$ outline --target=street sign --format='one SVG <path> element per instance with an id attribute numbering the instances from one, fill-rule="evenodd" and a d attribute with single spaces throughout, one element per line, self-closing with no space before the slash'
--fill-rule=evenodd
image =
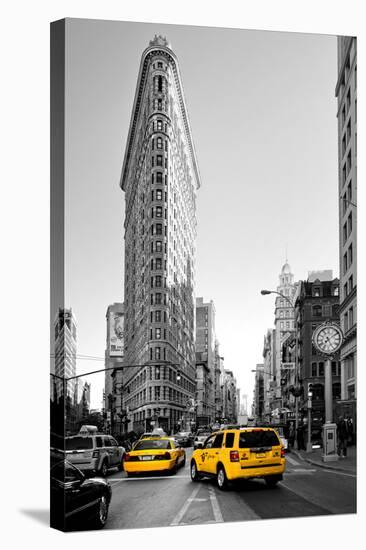
<path id="1" fill-rule="evenodd" d="M 287 362 L 289 363 L 281 363 L 281 370 L 293 370 L 295 367 L 295 363 L 291 362 Z"/>

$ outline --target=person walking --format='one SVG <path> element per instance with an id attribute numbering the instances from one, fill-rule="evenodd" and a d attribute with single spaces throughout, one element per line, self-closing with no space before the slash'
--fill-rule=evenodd
<path id="1" fill-rule="evenodd" d="M 347 425 L 344 419 L 344 417 L 340 416 L 337 425 L 337 429 L 338 451 L 338 455 L 342 458 L 346 458 L 347 454 L 347 448 L 348 432 Z"/>
<path id="2" fill-rule="evenodd" d="M 289 446 L 293 448 L 294 447 L 295 435 L 295 431 L 294 424 L 295 423 L 291 422 L 289 428 L 289 436 L 288 438 L 289 442 Z"/>
<path id="3" fill-rule="evenodd" d="M 301 424 L 300 423 L 297 429 L 297 442 L 298 450 L 305 450 L 304 433 L 304 426 Z"/>

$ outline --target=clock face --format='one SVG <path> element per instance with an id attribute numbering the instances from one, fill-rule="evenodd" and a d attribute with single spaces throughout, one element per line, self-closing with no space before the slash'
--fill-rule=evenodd
<path id="1" fill-rule="evenodd" d="M 340 347 L 342 343 L 342 334 L 340 330 L 337 326 L 333 325 L 330 325 L 321 327 L 315 332 L 314 339 L 314 343 L 316 346 L 322 353 L 329 354 L 335 353 Z"/>

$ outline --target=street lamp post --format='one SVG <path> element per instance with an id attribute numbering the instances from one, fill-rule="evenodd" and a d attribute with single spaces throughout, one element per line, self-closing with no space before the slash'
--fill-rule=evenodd
<path id="1" fill-rule="evenodd" d="M 282 293 L 277 291 L 269 290 L 261 290 L 262 295 L 274 294 L 278 294 L 280 296 L 289 303 L 294 312 L 294 317 L 295 339 L 295 392 L 298 392 L 298 335 L 297 331 L 295 327 L 295 304 L 286 296 Z M 298 443 L 297 438 L 299 421 L 298 414 L 298 396 L 296 393 L 294 394 L 295 400 L 295 433 L 296 435 L 294 443 L 294 448 L 298 450 Z"/>

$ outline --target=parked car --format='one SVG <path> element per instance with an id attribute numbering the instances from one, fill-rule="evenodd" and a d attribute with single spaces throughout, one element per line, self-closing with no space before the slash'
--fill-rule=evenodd
<path id="1" fill-rule="evenodd" d="M 192 446 L 193 442 L 193 437 L 191 433 L 189 432 L 179 432 L 177 433 L 172 436 L 180 447 L 188 447 Z"/>
<path id="2" fill-rule="evenodd" d="M 124 447 L 120 446 L 112 436 L 98 433 L 83 432 L 83 433 L 65 438 L 65 458 L 78 468 L 84 472 L 96 473 L 105 477 L 110 467 L 117 467 L 123 471 L 123 464 L 126 451 Z"/>
<path id="3" fill-rule="evenodd" d="M 170 437 L 148 437 L 138 441 L 134 446 L 132 450 L 126 454 L 124 468 L 128 475 L 147 472 L 158 471 L 168 471 L 173 474 L 177 472 L 178 467 L 185 465 L 186 459 L 186 455 L 184 449 L 176 445 L 174 439 Z"/>
<path id="4" fill-rule="evenodd" d="M 82 527 L 84 523 L 91 523 L 94 528 L 103 528 L 107 521 L 109 506 L 111 500 L 112 492 L 111 487 L 107 480 L 100 478 L 86 478 L 82 472 L 72 464 L 66 460 L 56 461 L 51 470 L 50 474 L 51 478 L 51 526 L 65 531 Z"/>
<path id="5" fill-rule="evenodd" d="M 285 429 L 281 426 L 276 426 L 275 428 L 280 438 L 282 444 L 286 453 L 288 450 L 288 440 L 285 435 L 284 430 Z"/>
<path id="6" fill-rule="evenodd" d="M 205 442 L 204 447 L 194 450 L 190 465 L 191 477 L 192 481 L 197 481 L 204 476 L 210 476 L 215 478 L 219 489 L 226 489 L 231 481 L 240 479 L 263 478 L 269 487 L 273 487 L 281 480 L 286 464 L 283 447 L 276 431 L 272 428 L 241 428 L 243 429 L 224 430 L 211 434 Z"/>
<path id="7" fill-rule="evenodd" d="M 193 448 L 196 449 L 203 446 L 203 445 L 206 440 L 211 434 L 211 432 L 207 431 L 201 431 L 199 430 L 194 438 L 193 443 Z"/>

